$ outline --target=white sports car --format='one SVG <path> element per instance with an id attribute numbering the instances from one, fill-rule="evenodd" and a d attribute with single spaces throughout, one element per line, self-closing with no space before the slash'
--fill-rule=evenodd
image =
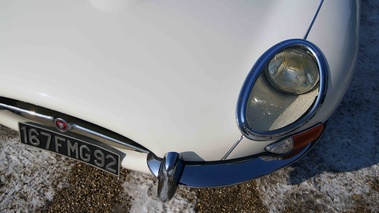
<path id="1" fill-rule="evenodd" d="M 360 1 L 356 0 L 293 0 L 207 1 L 69 0 L 63 1 L 38 0 L 34 1 L 0 1 L 0 124 L 19 131 L 21 143 L 70 157 L 116 175 L 120 173 L 120 167 L 153 174 L 158 177 L 158 195 L 162 201 L 170 200 L 179 184 L 194 187 L 213 187 L 239 183 L 265 175 L 292 163 L 308 151 L 321 137 L 328 119 L 336 108 L 349 85 L 357 58 Z"/>

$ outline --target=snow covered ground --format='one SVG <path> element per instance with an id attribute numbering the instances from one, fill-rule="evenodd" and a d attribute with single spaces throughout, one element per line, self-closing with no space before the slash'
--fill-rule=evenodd
<path id="1" fill-rule="evenodd" d="M 368 211 L 375 212 L 379 210 L 379 142 L 378 135 L 379 131 L 378 112 L 379 97 L 378 93 L 379 71 L 378 49 L 379 27 L 379 2 L 372 0 L 362 0 L 361 41 L 359 58 L 355 75 L 351 86 L 337 111 L 330 119 L 325 135 L 318 145 L 306 156 L 293 165 L 272 174 L 256 180 L 257 187 L 264 203 L 271 212 L 290 211 L 307 212 L 311 210 L 317 212 Z M 13 132 L 5 128 L 0 128 L 0 212 L 33 212 L 45 206 L 54 196 L 57 190 L 67 187 L 69 174 L 73 163 L 55 155 L 30 148 L 18 143 L 18 136 Z M 195 191 L 182 187 L 171 202 L 163 204 L 155 197 L 156 187 L 155 180 L 152 176 L 133 172 L 129 172 L 123 185 L 125 196 L 131 196 L 130 209 L 124 211 L 139 212 L 193 212 L 197 201 Z"/>
<path id="2" fill-rule="evenodd" d="M 44 206 L 47 200 L 51 200 L 54 195 L 53 185 L 63 182 L 64 177 L 70 169 L 70 165 L 66 161 L 62 161 L 60 157 L 55 156 L 49 152 L 45 152 L 28 147 L 18 142 L 19 140 L 18 136 L 13 132 L 8 129 L 0 128 L 0 208 L 0 212 L 16 211 L 21 212 L 30 211 L 32 212 L 38 208 Z M 57 187 L 65 187 L 61 185 Z"/>

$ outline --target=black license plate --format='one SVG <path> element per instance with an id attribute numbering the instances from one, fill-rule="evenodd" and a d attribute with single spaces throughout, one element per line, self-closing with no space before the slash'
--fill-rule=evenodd
<path id="1" fill-rule="evenodd" d="M 107 149 L 103 146 L 99 146 L 95 144 L 91 143 L 69 136 L 43 128 L 34 125 L 23 123 L 19 123 L 20 139 L 21 143 L 25 144 L 45 150 L 60 154 L 68 157 L 91 165 L 95 167 L 115 175 L 119 175 L 120 169 L 120 155 L 111 150 L 111 148 Z"/>

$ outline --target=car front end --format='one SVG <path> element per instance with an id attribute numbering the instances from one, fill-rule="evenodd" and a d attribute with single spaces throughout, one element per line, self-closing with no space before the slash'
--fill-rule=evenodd
<path id="1" fill-rule="evenodd" d="M 58 3 L 49 1 L 27 2 L 2 2 L 0 25 L 3 32 L 0 36 L 0 124 L 19 131 L 21 143 L 57 153 L 92 165 L 107 172 L 118 175 L 120 167 L 153 174 L 159 178 L 158 193 L 162 201 L 170 200 L 179 184 L 194 187 L 214 187 L 239 183 L 268 174 L 292 163 L 312 148 L 324 132 L 327 121 L 340 102 L 350 82 L 356 61 L 358 47 L 359 1 L 294 1 L 204 2 L 144 2 L 98 1 L 93 0 L 84 2 L 68 1 Z"/>

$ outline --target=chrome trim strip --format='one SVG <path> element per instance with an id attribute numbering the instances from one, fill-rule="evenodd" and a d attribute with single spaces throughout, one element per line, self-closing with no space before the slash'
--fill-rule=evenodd
<path id="1" fill-rule="evenodd" d="M 317 10 L 308 29 L 304 37 L 304 40 L 306 40 L 311 30 L 311 28 L 312 28 L 315 21 L 317 17 L 324 2 L 324 0 L 321 0 L 321 1 Z"/>
<path id="2" fill-rule="evenodd" d="M 72 129 L 69 131 L 78 135 L 96 139 L 99 138 L 111 143 L 110 145 L 118 145 L 123 148 L 143 153 L 149 153 L 149 150 L 134 145 L 126 141 L 132 141 L 120 135 L 120 137 L 125 138 L 125 141 L 114 138 L 107 135 L 107 130 L 103 130 L 104 132 L 95 131 L 81 125 L 75 124 L 70 122 Z M 42 114 L 38 112 L 25 109 L 7 104 L 3 103 L 0 103 L 0 109 L 7 110 L 20 116 L 43 125 L 55 128 L 54 121 L 57 117 Z M 72 120 L 81 120 L 76 118 L 66 115 L 64 116 L 73 118 Z M 10 100 L 12 99 L 1 98 L 0 101 L 6 100 Z M 33 107 L 37 109 L 42 107 L 34 106 Z M 20 103 L 19 101 L 11 100 L 15 102 Z M 32 105 L 27 103 L 26 103 L 22 103 L 28 105 Z M 53 110 L 48 110 L 53 113 Z M 135 143 L 134 141 L 131 142 Z M 61 114 L 63 113 L 58 113 Z"/>
<path id="3" fill-rule="evenodd" d="M 16 112 L 24 117 L 29 119 L 29 117 L 24 115 L 26 114 L 33 117 L 37 117 L 43 119 L 47 121 L 52 121 L 55 119 L 51 116 L 48 116 L 37 113 L 33 111 L 30 111 L 26 110 L 16 107 L 8 105 L 1 103 L 0 102 L 0 107 L 4 109 L 7 109 L 11 111 Z"/>
<path id="4" fill-rule="evenodd" d="M 265 52 L 257 61 L 248 75 L 243 85 L 238 99 L 236 113 L 236 120 L 242 134 L 250 139 L 259 141 L 266 140 L 278 139 L 284 135 L 289 133 L 299 128 L 308 122 L 314 115 L 322 105 L 326 95 L 328 78 L 328 65 L 326 60 L 320 49 L 315 45 L 308 41 L 300 39 L 290 39 L 277 44 Z M 318 96 L 310 110 L 296 121 L 282 128 L 271 131 L 259 132 L 250 128 L 246 118 L 246 111 L 248 99 L 257 79 L 263 71 L 268 62 L 279 52 L 287 48 L 295 46 L 305 48 L 313 54 L 320 70 L 320 79 Z"/>
<path id="5" fill-rule="evenodd" d="M 130 144 L 126 144 L 126 143 L 108 136 L 94 131 L 87 128 L 83 127 L 79 125 L 73 124 L 72 127 L 74 129 L 79 130 L 79 131 L 84 133 L 84 132 L 104 139 L 107 140 L 111 141 L 123 146 L 127 146 L 130 150 L 130 148 L 134 150 L 142 153 L 149 153 L 149 151 L 145 149 L 142 149 L 138 147 L 134 146 Z"/>
<path id="6" fill-rule="evenodd" d="M 231 153 L 238 145 L 242 140 L 244 138 L 243 134 L 238 141 L 231 147 L 221 160 L 226 160 L 227 158 Z"/>
<path id="7" fill-rule="evenodd" d="M 183 169 L 179 183 L 180 184 L 192 187 L 217 187 L 241 183 L 253 179 L 266 175 L 291 164 L 308 152 L 318 141 L 322 137 L 322 133 L 321 136 L 298 153 L 290 157 L 284 159 L 267 161 L 262 159 L 261 157 L 274 157 L 271 159 L 280 159 L 281 155 L 273 155 L 266 153 L 237 159 L 211 162 L 188 162 L 182 161 Z M 147 158 L 147 163 L 152 173 L 157 177 L 163 160 L 150 153 Z"/>

